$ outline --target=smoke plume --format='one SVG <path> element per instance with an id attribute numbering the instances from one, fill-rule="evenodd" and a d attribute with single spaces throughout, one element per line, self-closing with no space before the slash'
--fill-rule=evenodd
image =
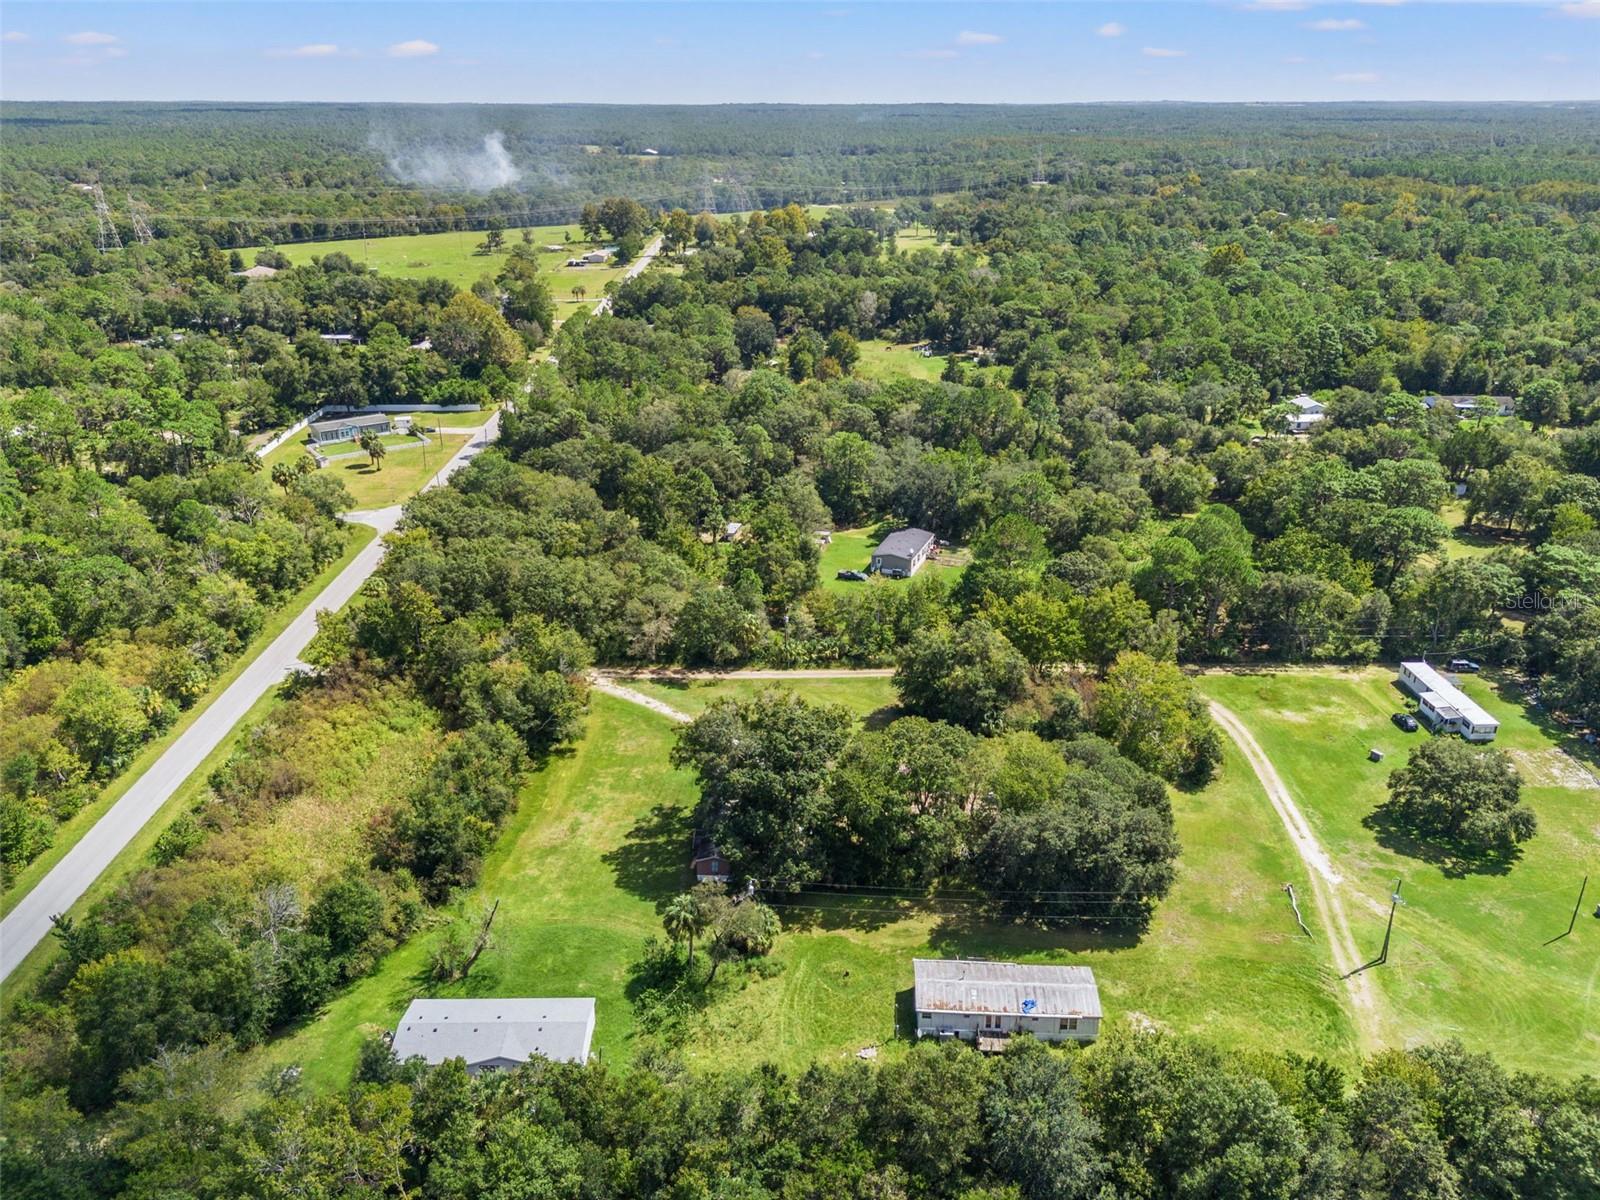
<path id="1" fill-rule="evenodd" d="M 384 154 L 391 172 L 407 184 L 458 190 L 483 191 L 514 185 L 522 176 L 505 148 L 503 132 L 496 130 L 482 138 L 481 146 L 470 150 L 434 143 L 397 145 L 391 137 L 374 134 L 372 140 L 374 148 Z"/>

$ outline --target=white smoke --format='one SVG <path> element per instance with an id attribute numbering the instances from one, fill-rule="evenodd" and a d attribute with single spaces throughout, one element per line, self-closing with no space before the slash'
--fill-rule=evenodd
<path id="1" fill-rule="evenodd" d="M 373 147 L 384 154 L 390 171 L 403 181 L 415 185 L 459 190 L 482 191 L 511 186 L 520 180 L 521 174 L 505 148 L 503 132 L 497 130 L 483 137 L 481 147 L 468 151 L 438 144 L 397 146 L 390 137 L 373 134 Z"/>

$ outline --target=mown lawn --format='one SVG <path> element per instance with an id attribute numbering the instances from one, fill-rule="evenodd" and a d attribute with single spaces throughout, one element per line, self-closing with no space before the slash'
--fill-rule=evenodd
<path id="1" fill-rule="evenodd" d="M 716 700 L 723 698 L 748 699 L 769 688 L 777 687 L 796 693 L 813 702 L 841 704 L 862 720 L 876 713 L 888 717 L 898 699 L 891 677 L 857 676 L 851 678 L 775 680 L 742 678 L 736 674 L 718 679 L 669 680 L 657 679 L 626 680 L 626 685 L 692 716 L 697 715 Z"/>
<path id="2" fill-rule="evenodd" d="M 1350 1061 L 1354 1039 L 1323 952 L 1296 931 L 1280 885 L 1303 876 L 1250 772 L 1231 756 L 1220 779 L 1202 792 L 1173 799 L 1184 848 L 1177 886 L 1142 937 L 994 922 L 968 905 L 881 904 L 854 899 L 780 908 L 786 930 L 772 959 L 772 976 L 734 973 L 714 1004 L 693 1020 L 684 1056 L 707 1068 L 773 1061 L 792 1068 L 885 1042 L 890 1054 L 905 1048 L 894 1040 L 916 955 L 975 955 L 1094 965 L 1110 1018 L 1130 1017 L 1252 1048 L 1291 1047 Z M 596 693 L 585 737 L 537 772 L 463 909 L 499 899 L 495 944 L 465 983 L 441 987 L 425 977 L 438 929 L 422 932 L 304 1028 L 262 1051 L 260 1069 L 300 1062 L 314 1087 L 337 1087 L 348 1081 L 363 1033 L 391 1027 L 412 998 L 422 995 L 583 995 L 597 998 L 597 1046 L 605 1060 L 625 1063 L 641 1045 L 627 985 L 645 939 L 660 932 L 658 905 L 690 883 L 686 859 L 695 789 L 690 776 L 667 765 L 674 725 L 646 709 Z M 797 681 L 796 691 L 837 700 L 856 688 L 851 706 L 862 714 L 881 706 L 887 680 Z M 756 681 L 743 680 L 663 693 L 686 709 L 707 702 L 720 689 L 738 694 Z"/>
<path id="3" fill-rule="evenodd" d="M 381 273 L 408 279 L 441 278 L 464 290 L 483 277 L 498 274 L 513 246 L 522 244 L 522 232 L 517 229 L 504 230 L 505 248 L 493 254 L 476 253 L 485 236 L 483 231 L 463 231 L 290 244 L 278 248 L 296 266 L 331 253 L 341 253 Z M 624 266 L 591 266 L 568 268 L 565 261 L 593 248 L 574 225 L 533 227 L 531 244 L 558 306 L 558 322 L 586 303 L 591 306 L 603 296 L 605 285 L 623 274 Z M 582 286 L 587 292 L 583 303 L 574 299 L 571 289 Z M 246 262 L 253 261 L 253 252 L 245 252 Z M 561 246 L 561 250 L 546 250 L 547 245 Z"/>
<path id="4" fill-rule="evenodd" d="M 1390 1026 L 1408 1043 L 1456 1036 L 1475 1049 L 1492 1050 L 1507 1066 L 1577 1071 L 1600 1069 L 1600 923 L 1591 915 L 1600 878 L 1600 789 L 1593 767 L 1567 755 L 1519 706 L 1500 697 L 1488 679 L 1468 677 L 1464 688 L 1503 723 L 1495 745 L 1511 753 L 1525 780 L 1524 795 L 1539 816 L 1539 831 L 1504 873 L 1465 874 L 1424 857 L 1363 823 L 1387 795 L 1386 780 L 1427 733 L 1403 734 L 1388 719 L 1405 704 L 1389 670 L 1305 671 L 1203 676 L 1201 687 L 1244 719 L 1272 760 L 1345 880 L 1346 905 L 1362 948 L 1376 954 L 1381 944 L 1391 887 L 1401 878 L 1403 895 L 1387 964 L 1371 972 L 1389 1011 Z M 1573 936 L 1545 944 L 1566 929 L 1584 872 L 1596 873 Z M 1386 752 L 1382 764 L 1366 760 L 1370 747 Z"/>
<path id="5" fill-rule="evenodd" d="M 826 590 L 844 592 L 871 586 L 905 586 L 907 581 L 872 575 L 867 581 L 846 581 L 837 578 L 837 572 L 844 569 L 865 571 L 870 563 L 873 551 L 891 527 L 886 525 L 834 531 L 829 544 L 823 547 L 818 567 L 821 586 Z M 931 558 L 918 573 L 938 573 L 953 587 L 967 563 L 967 556 L 958 548 L 947 548 L 936 558 Z"/>
<path id="6" fill-rule="evenodd" d="M 446 431 L 429 443 L 414 442 L 413 448 L 390 450 L 381 461 L 381 466 L 375 468 L 365 455 L 332 461 L 323 470 L 333 472 L 352 494 L 355 510 L 375 509 L 404 502 L 417 493 L 471 437 L 467 432 Z"/>
<path id="7" fill-rule="evenodd" d="M 890 343 L 877 338 L 860 342 L 860 357 L 852 373 L 862 379 L 881 381 L 904 377 L 928 381 L 940 380 L 948 356 L 938 355 L 925 356 L 910 343 Z"/>

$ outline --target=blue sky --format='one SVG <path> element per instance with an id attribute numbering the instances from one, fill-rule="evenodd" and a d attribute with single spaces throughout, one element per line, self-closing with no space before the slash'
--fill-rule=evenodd
<path id="1" fill-rule="evenodd" d="M 0 97 L 7 99 L 146 99 L 533 102 L 917 101 L 1026 102 L 1161 100 L 1509 99 L 1600 99 L 1600 0 L 1349 0 L 1217 0 L 1021 3 L 824 2 L 578 3 L 357 2 L 47 3 L 8 0 L 0 14 Z"/>

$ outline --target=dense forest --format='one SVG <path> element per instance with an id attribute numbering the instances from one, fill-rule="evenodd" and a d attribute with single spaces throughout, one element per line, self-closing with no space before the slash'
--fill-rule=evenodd
<path id="1" fill-rule="evenodd" d="M 1208 779 L 1222 744 L 1183 668 L 1200 663 L 1360 662 L 1470 654 L 1522 681 L 1566 729 L 1600 728 L 1600 133 L 1591 109 L 1048 110 L 421 110 L 419 144 L 502 135 L 522 179 L 478 192 L 396 178 L 411 167 L 373 132 L 405 109 L 7 106 L 0 347 L 0 858 L 11 871 L 42 852 L 54 828 L 215 680 L 280 602 L 341 552 L 347 496 L 320 474 L 265 476 L 243 440 L 331 402 L 507 403 L 498 448 L 408 506 L 378 574 L 349 609 L 323 618 L 301 677 L 117 889 L 57 927 L 54 964 L 7 1012 L 4 1170 L 7 1195 L 1338 1196 L 1594 1196 L 1600 1189 L 1600 1100 L 1590 1082 L 1513 1077 L 1453 1044 L 1377 1055 L 1349 1080 L 1328 1064 L 1123 1031 L 1081 1055 L 1022 1045 L 996 1062 L 924 1047 L 884 1065 L 700 1077 L 650 1042 L 632 1066 L 534 1067 L 488 1080 L 394 1063 L 375 1045 L 346 1093 L 304 1095 L 291 1072 L 240 1083 L 246 1053 L 306 1020 L 471 887 L 528 774 L 582 733 L 592 665 L 894 665 L 900 717 L 879 729 L 779 692 L 713 706 L 682 730 L 673 757 L 699 785 L 698 818 L 746 878 L 776 891 L 843 880 L 923 892 L 960 885 L 1004 918 L 1139 930 L 1168 891 L 1179 854 L 1169 791 Z M 585 204 L 662 232 L 670 262 L 616 289 L 610 312 L 555 321 L 534 259 L 516 253 L 472 288 L 384 277 L 334 253 L 293 268 L 262 244 L 399 218 L 425 230 Z M 896 586 L 820 587 L 818 531 L 904 523 L 931 529 L 970 561 Z M 326 799 L 312 784 L 321 730 L 355 710 L 378 714 L 406 762 Z M 100 254 L 88 180 L 148 202 L 151 239 Z M 867 371 L 889 343 L 943 359 L 940 380 Z M 1284 432 L 1289 398 L 1304 391 L 1327 408 L 1309 437 Z M 273 822 L 300 830 L 301 854 L 269 855 L 256 835 Z M 1422 762 L 1395 801 L 1426 815 L 1433 787 Z M 1509 796 L 1496 837 L 1538 836 Z M 1071 890 L 1102 897 L 1091 912 L 1050 901 Z M 1463 555 L 1455 524 L 1488 548 Z"/>

